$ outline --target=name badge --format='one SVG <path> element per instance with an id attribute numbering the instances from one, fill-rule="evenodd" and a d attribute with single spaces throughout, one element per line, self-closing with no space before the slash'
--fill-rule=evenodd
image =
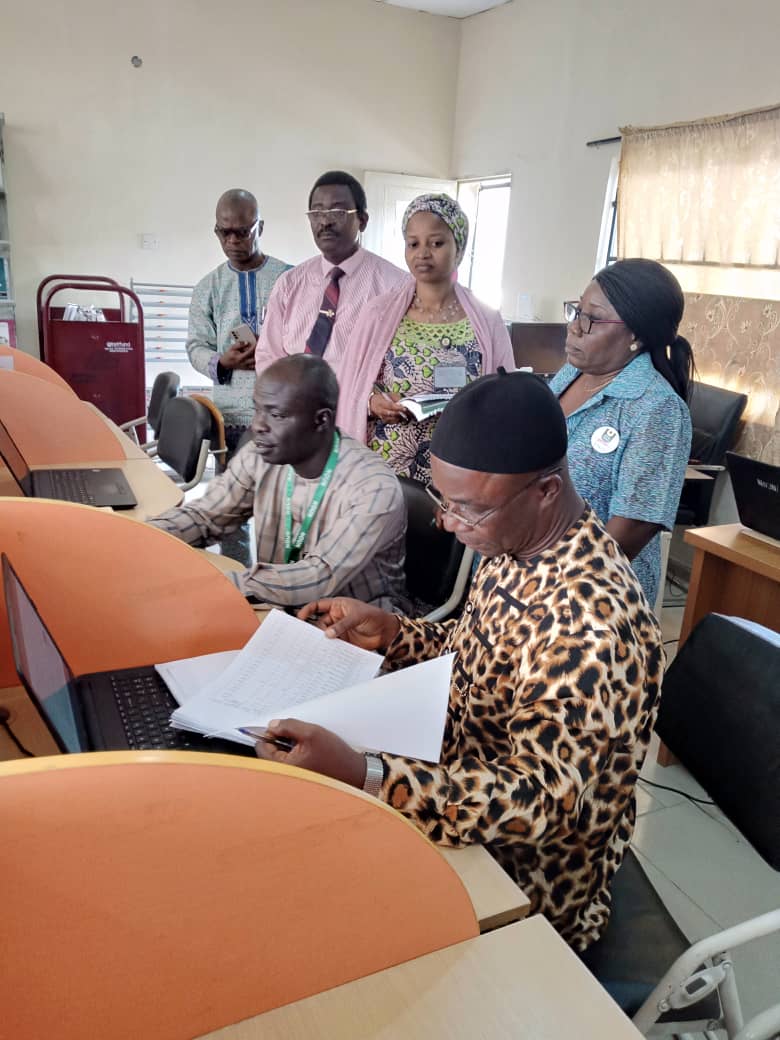
<path id="1" fill-rule="evenodd" d="M 439 363 L 434 369 L 434 390 L 451 390 L 460 388 L 466 385 L 467 381 L 467 375 L 465 362 L 459 363 Z"/>
<path id="2" fill-rule="evenodd" d="M 619 433 L 615 428 L 608 426 L 603 426 L 596 429 L 591 437 L 591 446 L 598 454 L 608 454 L 614 452 L 618 447 L 620 440 Z"/>

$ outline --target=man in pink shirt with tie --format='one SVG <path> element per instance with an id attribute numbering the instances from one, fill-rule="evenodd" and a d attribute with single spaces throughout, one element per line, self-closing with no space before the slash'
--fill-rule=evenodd
<path id="1" fill-rule="evenodd" d="M 338 376 L 345 359 L 347 342 L 363 306 L 369 300 L 399 286 L 409 275 L 387 261 L 359 246 L 359 236 L 368 223 L 365 191 L 354 177 L 342 171 L 329 171 L 318 178 L 310 194 L 308 215 L 315 243 L 322 254 L 300 264 L 279 277 L 268 301 L 266 316 L 259 335 L 256 353 L 256 367 L 258 374 L 276 360 L 292 354 L 307 352 L 324 357 Z"/>

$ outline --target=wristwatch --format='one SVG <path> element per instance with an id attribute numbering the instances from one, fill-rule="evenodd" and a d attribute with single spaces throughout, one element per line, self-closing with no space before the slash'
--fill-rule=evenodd
<path id="1" fill-rule="evenodd" d="M 364 755 L 366 762 L 366 774 L 362 790 L 374 797 L 378 797 L 384 780 L 384 764 L 381 758 L 377 755 L 366 751 Z"/>

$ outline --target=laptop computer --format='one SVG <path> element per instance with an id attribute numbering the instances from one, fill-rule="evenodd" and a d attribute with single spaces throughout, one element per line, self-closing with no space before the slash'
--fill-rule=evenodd
<path id="1" fill-rule="evenodd" d="M 726 452 L 726 461 L 734 492 L 738 512 L 745 534 L 780 548 L 780 467 L 753 460 L 731 452 Z"/>
<path id="2" fill-rule="evenodd" d="M 170 714 L 178 705 L 163 681 L 152 666 L 95 673 L 76 678 L 7 556 L 2 554 L 3 582 L 14 658 L 17 674 L 60 750 L 67 753 L 110 750 L 149 749 L 202 751 L 254 755 L 253 749 L 230 741 L 207 738 L 169 727 Z"/>
<path id="3" fill-rule="evenodd" d="M 0 456 L 27 497 L 48 498 L 95 506 L 109 506 L 115 509 L 126 509 L 135 507 L 138 503 L 123 473 L 117 468 L 78 468 L 43 470 L 31 470 L 20 450 L 4 424 L 0 420 Z"/>

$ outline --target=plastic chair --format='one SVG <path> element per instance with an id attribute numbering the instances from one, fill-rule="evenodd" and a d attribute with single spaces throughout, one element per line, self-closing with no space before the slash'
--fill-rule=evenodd
<path id="1" fill-rule="evenodd" d="M 405 567 L 407 590 L 412 600 L 433 607 L 424 616 L 424 620 L 437 621 L 447 618 L 462 602 L 468 586 L 474 553 L 455 538 L 454 534 L 437 528 L 434 523 L 436 513 L 435 506 L 421 482 L 399 477 L 407 509 L 407 530 L 405 552 Z"/>
<path id="2" fill-rule="evenodd" d="M 210 410 L 191 397 L 179 396 L 169 401 L 164 410 L 156 448 L 156 457 L 168 466 L 179 478 L 176 482 L 183 492 L 196 486 L 202 479 L 211 445 L 213 420 Z"/>
<path id="3" fill-rule="evenodd" d="M 0 844 L 4 905 L 0 984 L 3 994 L 2 1033 L 17 1040 L 82 1040 L 86 1036 L 128 1040 L 178 1040 L 203 1034 L 479 935 L 474 909 L 460 878 L 432 844 L 398 813 L 365 794 L 309 772 L 234 756 L 181 753 L 122 752 L 61 756 L 0 765 L 0 830 L 14 839 Z"/>
<path id="4" fill-rule="evenodd" d="M 732 448 L 736 440 L 739 422 L 748 400 L 747 395 L 696 381 L 693 385 L 690 402 L 690 412 L 693 429 L 690 466 L 708 473 L 717 473 L 723 470 L 726 452 Z M 708 523 L 715 481 L 687 481 L 683 487 L 675 523 L 687 526 L 704 526 Z"/>
<path id="5" fill-rule="evenodd" d="M 776 765 L 780 736 L 780 648 L 727 619 L 709 614 L 693 631 L 666 673 L 657 727 L 660 737 L 773 868 L 780 869 L 780 777 Z M 766 913 L 690 945 L 653 888 L 630 850 L 613 881 L 611 919 L 603 936 L 581 958 L 646 1036 L 658 1037 L 703 1030 L 709 1038 L 715 1029 L 724 1029 L 730 1040 L 773 1035 L 762 1031 L 764 1024 L 778 1021 L 780 1005 L 769 1009 L 747 1026 L 743 1022 L 731 949 L 780 930 L 780 909 Z"/>
<path id="6" fill-rule="evenodd" d="M 145 452 L 151 456 L 155 454 L 164 411 L 169 401 L 177 396 L 180 384 L 180 378 L 178 374 L 173 372 L 162 372 L 155 378 L 146 415 L 122 424 L 120 428 L 125 432 L 131 434 L 134 441 L 142 447 Z M 138 426 L 150 425 L 154 436 L 153 440 L 140 445 L 138 434 Z"/>

